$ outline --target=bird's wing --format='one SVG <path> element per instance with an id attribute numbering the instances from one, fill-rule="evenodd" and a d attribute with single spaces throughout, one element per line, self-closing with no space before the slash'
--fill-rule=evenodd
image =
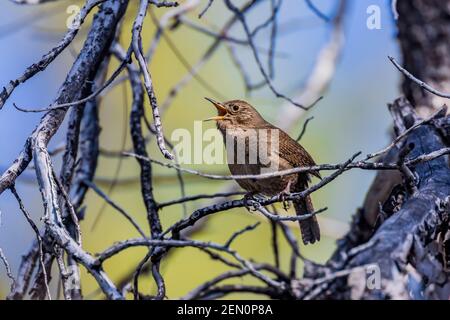
<path id="1" fill-rule="evenodd" d="M 280 156 L 286 160 L 294 167 L 302 167 L 315 166 L 316 164 L 309 153 L 298 143 L 287 134 L 283 130 L 279 129 L 279 150 Z M 317 171 L 312 171 L 311 174 L 321 179 L 320 173 Z"/>

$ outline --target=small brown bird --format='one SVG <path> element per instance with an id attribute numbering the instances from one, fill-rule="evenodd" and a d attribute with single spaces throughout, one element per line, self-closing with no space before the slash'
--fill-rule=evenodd
<path id="1" fill-rule="evenodd" d="M 219 115 L 206 120 L 216 120 L 218 129 L 224 137 L 228 158 L 228 165 L 232 175 L 254 175 L 261 174 L 264 169 L 268 169 L 269 165 L 277 164 L 277 171 L 290 169 L 295 167 L 314 166 L 315 162 L 305 149 L 286 133 L 268 122 L 247 102 L 240 100 L 234 100 L 222 103 L 206 97 L 216 108 Z M 252 194 L 260 193 L 269 196 L 294 192 L 299 192 L 306 189 L 310 180 L 309 173 L 296 174 L 260 179 L 238 179 L 237 183 L 244 189 Z M 299 221 L 303 243 L 313 243 L 320 240 L 320 230 L 316 217 L 311 217 L 310 219 Z M 294 207 L 297 215 L 302 215 L 314 212 L 312 202 L 309 196 L 303 199 L 294 201 Z M 244 142 L 245 148 L 245 160 L 239 159 L 239 141 Z M 255 151 L 266 143 L 264 149 L 265 155 L 260 155 L 261 151 Z M 251 161 L 252 153 L 257 153 L 256 161 Z M 310 172 L 315 176 L 320 177 L 319 172 Z M 252 140 L 252 135 L 257 138 Z M 274 138 L 277 137 L 276 144 Z"/>

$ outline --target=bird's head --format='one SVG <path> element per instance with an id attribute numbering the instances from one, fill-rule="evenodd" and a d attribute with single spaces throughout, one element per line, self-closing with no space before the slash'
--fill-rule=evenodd
<path id="1" fill-rule="evenodd" d="M 265 121 L 252 105 L 242 100 L 233 100 L 221 103 L 209 98 L 204 98 L 215 106 L 218 112 L 218 115 L 205 120 L 206 121 L 215 120 L 219 129 L 224 130 L 228 129 L 247 128 L 254 128 L 265 123 Z"/>

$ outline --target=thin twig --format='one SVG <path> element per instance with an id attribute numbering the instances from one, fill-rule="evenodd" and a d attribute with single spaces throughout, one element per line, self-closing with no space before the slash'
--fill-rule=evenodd
<path id="1" fill-rule="evenodd" d="M 126 59 L 122 60 L 120 64 L 107 81 L 105 81 L 103 85 L 93 92 L 86 97 L 79 100 L 67 103 L 58 104 L 54 104 L 48 107 L 40 108 L 24 108 L 20 107 L 15 103 L 12 105 L 18 110 L 24 112 L 29 112 L 34 113 L 45 112 L 58 109 L 70 107 L 82 107 L 86 103 L 95 98 L 99 96 L 103 90 L 104 90 L 113 83 L 113 82 L 122 71 L 129 62 L 131 55 L 131 50 L 127 54 Z"/>
<path id="2" fill-rule="evenodd" d="M 84 183 L 90 188 L 94 191 L 110 205 L 125 217 L 133 226 L 138 232 L 138 233 L 144 237 L 148 237 L 131 215 L 126 212 L 123 208 L 118 205 L 111 199 L 99 188 L 93 182 L 89 181 L 85 181 Z"/>
<path id="3" fill-rule="evenodd" d="M 173 205 L 202 199 L 211 199 L 223 197 L 230 197 L 240 195 L 245 195 L 246 193 L 247 192 L 239 191 L 235 191 L 231 192 L 220 193 L 210 194 L 200 194 L 192 196 L 188 196 L 173 200 L 165 202 L 160 203 L 158 204 L 158 208 L 162 208 Z"/>
<path id="4" fill-rule="evenodd" d="M 299 135 L 296 140 L 298 142 L 300 141 L 305 133 L 309 122 L 315 118 L 312 116 L 308 118 L 304 121 L 302 129 Z"/>
<path id="5" fill-rule="evenodd" d="M 312 0 L 305 0 L 305 1 L 307 5 L 313 12 L 313 13 L 321 19 L 325 21 L 325 22 L 329 22 L 330 20 L 330 18 L 325 14 L 314 4 Z"/>
<path id="6" fill-rule="evenodd" d="M 123 155 L 137 158 L 157 164 L 161 166 L 178 170 L 212 180 L 234 180 L 253 179 L 258 180 L 294 174 L 307 172 L 336 170 L 342 167 L 343 163 L 337 164 L 326 164 L 303 167 L 295 167 L 295 168 L 260 174 L 244 175 L 222 175 L 206 173 L 191 169 L 185 168 L 169 163 L 162 162 L 158 160 L 144 157 L 134 154 L 135 153 L 124 152 Z M 346 166 L 346 170 L 352 169 L 373 170 L 399 170 L 400 168 L 397 163 L 368 162 L 366 161 L 353 161 Z M 443 148 L 429 154 L 423 155 L 416 158 L 407 160 L 405 164 L 409 166 L 418 164 L 419 163 L 432 160 L 444 155 L 449 154 L 449 148 Z M 384 153 L 391 148 L 388 147 L 379 152 L 375 153 L 375 156 Z M 374 154 L 370 154 L 366 157 L 372 158 Z M 399 140 L 404 137 L 403 135 Z"/>
<path id="7" fill-rule="evenodd" d="M 187 241 L 166 239 L 162 240 L 139 238 L 135 239 L 130 239 L 119 242 L 104 251 L 97 256 L 97 265 L 126 249 L 131 247 L 140 246 L 149 246 L 180 247 L 196 247 L 209 248 L 228 253 L 235 258 L 238 262 L 242 264 L 242 267 L 248 269 L 252 275 L 273 287 L 278 288 L 284 287 L 284 284 L 273 280 L 256 270 L 253 264 L 247 260 L 243 258 L 235 251 L 225 247 L 225 246 L 209 242 L 203 242 L 195 240 L 185 240 Z"/>
<path id="8" fill-rule="evenodd" d="M 413 75 L 407 70 L 400 65 L 395 59 L 394 57 L 390 56 L 388 56 L 389 59 L 399 71 L 403 73 L 407 78 L 414 82 L 422 88 L 431 93 L 444 98 L 450 99 L 450 93 L 445 93 L 438 90 L 429 85 L 423 81 L 419 79 Z"/>
<path id="9" fill-rule="evenodd" d="M 304 106 L 294 101 L 290 98 L 283 94 L 277 91 L 264 68 L 259 57 L 259 55 L 255 46 L 254 41 L 245 16 L 243 12 L 238 8 L 232 4 L 231 0 L 225 0 L 225 3 L 229 10 L 232 11 L 239 20 L 240 21 L 247 36 L 249 44 L 252 49 L 253 55 L 259 70 L 268 86 L 277 98 L 281 98 L 304 110 L 308 110 L 314 106 L 322 97 L 321 97 L 310 106 Z"/>
<path id="10" fill-rule="evenodd" d="M 199 13 L 198 17 L 200 20 L 203 16 L 208 10 L 211 6 L 213 4 L 214 0 L 208 0 L 208 2 L 204 9 Z"/>
<path id="11" fill-rule="evenodd" d="M 133 52 L 138 62 L 144 78 L 144 83 L 153 113 L 153 118 L 156 131 L 156 136 L 158 147 L 165 158 L 172 160 L 174 157 L 167 149 L 165 146 L 164 138 L 158 104 L 154 90 L 152 79 L 142 52 L 142 44 L 141 33 L 148 6 L 148 1 L 142 0 L 140 2 L 139 12 L 134 22 L 132 36 L 132 44 Z"/>
<path id="12" fill-rule="evenodd" d="M 404 138 L 410 133 L 417 128 L 421 126 L 429 123 L 436 118 L 446 114 L 447 108 L 448 107 L 444 106 L 443 107 L 428 117 L 416 123 L 396 137 L 391 144 L 379 151 L 374 153 L 368 154 L 364 160 L 368 160 L 381 155 L 387 152 L 395 146 Z"/>
<path id="13" fill-rule="evenodd" d="M 11 291 L 12 293 L 15 289 L 16 285 L 16 281 L 13 275 L 11 270 L 10 265 L 1 247 L 0 248 L 0 259 L 3 263 L 5 267 L 7 277 L 11 279 Z M 0 210 L 0 228 L 2 223 L 1 216 L 2 212 Z"/>
<path id="14" fill-rule="evenodd" d="M 78 32 L 86 17 L 93 8 L 105 1 L 106 0 L 88 0 L 78 13 L 74 27 L 70 28 L 61 41 L 38 61 L 27 68 L 23 74 L 16 79 L 10 82 L 0 93 L 0 110 L 5 103 L 17 86 L 25 82 L 39 72 L 43 71 L 73 40 Z"/>
<path id="15" fill-rule="evenodd" d="M 234 240 L 241 235 L 245 233 L 253 230 L 260 225 L 260 221 L 256 223 L 251 225 L 249 225 L 244 228 L 233 233 L 232 235 L 225 244 L 224 246 L 227 248 L 229 248 Z"/>
<path id="16" fill-rule="evenodd" d="M 52 300 L 48 283 L 48 276 L 47 274 L 43 256 L 43 241 L 38 228 L 32 219 L 30 215 L 27 210 L 26 210 L 22 201 L 14 186 L 11 186 L 10 189 L 17 201 L 20 209 L 29 224 L 32 228 L 35 233 L 38 242 L 39 252 L 39 259 L 41 268 L 41 272 L 43 273 L 44 278 L 44 282 L 48 299 Z"/>

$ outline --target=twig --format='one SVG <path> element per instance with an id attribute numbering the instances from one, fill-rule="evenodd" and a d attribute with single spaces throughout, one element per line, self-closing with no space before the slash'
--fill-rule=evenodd
<path id="1" fill-rule="evenodd" d="M 269 298 L 276 299 L 281 299 L 286 298 L 280 291 L 273 288 L 260 286 L 243 285 L 239 284 L 235 284 L 231 285 L 225 285 L 217 287 L 213 287 L 205 291 L 202 295 L 197 298 L 200 299 L 205 299 L 207 300 L 220 298 L 229 294 L 241 292 L 262 295 L 268 296 Z"/>
<path id="2" fill-rule="evenodd" d="M 134 54 L 140 66 L 140 70 L 144 77 L 144 84 L 152 107 L 156 139 L 160 150 L 166 158 L 173 160 L 174 156 L 166 149 L 165 144 L 164 136 L 157 103 L 150 74 L 142 52 L 142 47 L 141 32 L 148 5 L 147 1 L 142 0 L 139 9 L 139 13 L 134 23 L 132 37 L 132 45 Z M 130 115 L 130 125 L 134 148 L 136 152 L 144 156 L 147 156 L 145 139 L 143 137 L 140 123 L 144 115 L 143 102 L 143 94 L 137 69 L 129 64 L 128 70 L 133 92 L 133 104 L 132 111 Z M 162 228 L 157 210 L 157 206 L 153 196 L 152 175 L 152 169 L 150 163 L 139 160 L 141 171 L 141 191 L 147 211 L 147 216 L 152 237 L 158 237 L 162 230 Z M 158 289 L 158 293 L 155 298 L 159 300 L 165 298 L 165 287 L 164 280 L 159 270 L 162 254 L 158 254 L 152 261 L 152 274 Z M 152 249 L 142 261 L 136 271 L 134 278 L 134 294 L 135 298 L 139 295 L 138 280 L 141 271 L 148 258 L 154 253 Z M 118 54 L 122 54 L 118 49 Z"/>
<path id="3" fill-rule="evenodd" d="M 186 195 L 185 182 L 185 178 L 180 170 L 176 170 L 176 177 L 178 181 L 180 189 L 181 197 L 185 197 Z M 155 130 L 153 125 L 150 124 L 144 112 L 143 114 L 143 118 L 148 130 L 152 133 L 155 134 Z M 165 137 L 165 141 L 168 146 L 171 150 L 173 153 L 174 149 L 174 148 L 171 142 L 166 138 Z M 174 153 L 174 164 L 178 166 L 179 165 L 179 161 L 176 153 Z M 185 203 L 182 203 L 183 213 L 185 217 L 187 213 L 187 208 Z M 144 142 L 145 143 L 149 143 L 147 139 L 143 138 Z M 153 179 L 156 176 L 152 176 L 152 180 L 155 180 Z"/>
<path id="4" fill-rule="evenodd" d="M 206 290 L 216 284 L 225 280 L 231 279 L 233 278 L 242 277 L 248 274 L 250 272 L 247 270 L 232 270 L 219 275 L 208 281 L 207 281 L 196 288 L 192 290 L 187 294 L 185 296 L 181 297 L 181 300 L 189 300 L 198 299 L 199 296 Z"/>
<path id="5" fill-rule="evenodd" d="M 391 9 L 393 16 L 395 20 L 398 20 L 399 16 L 397 8 L 397 0 L 391 0 Z"/>
<path id="6" fill-rule="evenodd" d="M 371 264 L 367 264 L 367 265 L 358 266 L 353 268 L 342 270 L 337 271 L 329 274 L 323 277 L 313 280 L 312 284 L 313 286 L 317 286 L 318 287 L 309 294 L 303 297 L 303 300 L 311 300 L 317 296 L 324 290 L 327 288 L 323 285 L 325 285 L 329 282 L 334 280 L 338 278 L 347 276 L 352 273 L 358 270 L 364 270 L 368 267 L 372 265 Z"/>
<path id="7" fill-rule="evenodd" d="M 169 1 L 149 0 L 148 2 L 155 6 L 159 8 L 164 7 L 175 7 L 179 6 L 179 3 L 175 1 Z"/>
<path id="8" fill-rule="evenodd" d="M 207 248 L 204 248 L 198 247 L 199 250 L 207 254 L 211 259 L 212 260 L 219 261 L 223 263 L 225 265 L 232 268 L 239 269 L 241 268 L 241 265 L 237 263 L 230 261 L 218 253 L 214 251 Z M 181 238 L 181 240 L 190 240 L 186 238 L 185 238 Z"/>
<path id="9" fill-rule="evenodd" d="M 67 76 L 59 91 L 58 97 L 55 99 L 56 103 L 65 103 L 71 100 L 77 99 L 85 85 L 85 81 L 89 80 L 91 75 L 103 59 L 103 54 L 109 45 L 117 23 L 122 16 L 129 2 L 123 2 L 115 1 L 103 3 L 99 12 L 94 18 L 91 28 L 86 41 L 76 61 Z M 41 138 L 46 145 L 56 132 L 64 119 L 67 109 L 63 108 L 62 109 L 52 110 L 44 115 L 36 128 L 26 141 L 23 149 L 19 155 L 10 167 L 0 178 L 0 194 L 14 184 L 15 180 L 27 167 L 32 159 L 32 141 Z M 37 71 L 39 64 L 33 64 L 31 73 L 26 73 L 28 78 L 33 76 Z M 48 59 L 44 57 L 45 62 L 44 67 L 54 59 L 53 53 L 57 52 L 59 49 L 53 52 Z M 90 62 L 85 68 L 80 68 L 85 62 Z M 100 1 L 89 1 L 89 4 L 100 3 Z M 109 15 L 104 14 L 108 9 Z M 8 96 L 10 91 L 6 90 Z"/>
<path id="10" fill-rule="evenodd" d="M 329 22 L 330 20 L 330 18 L 319 9 L 317 7 L 313 2 L 312 0 L 305 0 L 305 1 L 307 5 L 318 17 L 326 22 Z"/>
<path id="11" fill-rule="evenodd" d="M 226 30 L 222 29 L 223 30 L 218 32 L 209 28 L 208 28 L 201 24 L 199 24 L 185 16 L 177 16 L 176 19 L 177 23 L 181 23 L 186 26 L 207 36 L 215 38 L 215 40 L 222 40 L 223 43 L 228 45 L 235 44 L 251 50 L 248 40 L 235 37 L 231 35 L 226 33 Z M 290 55 L 286 52 L 274 51 L 273 53 L 274 57 L 281 58 L 286 58 Z M 270 49 L 271 48 L 267 49 L 261 46 L 256 46 L 257 51 L 263 54 L 270 55 Z M 272 21 L 270 17 L 269 20 L 264 23 L 264 27 Z M 256 29 L 251 32 L 255 34 Z M 189 67 L 188 70 L 192 69 L 192 67 Z M 262 27 L 263 25 L 257 26 Z"/>
<path id="12" fill-rule="evenodd" d="M 1 248 L 0 249 L 0 261 L 1 259 L 6 269 L 6 273 L 7 277 L 11 279 L 11 291 L 13 291 L 16 285 L 16 281 L 12 274 L 12 272 L 8 261 Z"/>
<path id="13" fill-rule="evenodd" d="M 344 25 L 347 9 L 348 0 L 341 0 L 333 19 L 331 33 L 327 41 L 318 53 L 317 57 L 304 85 L 301 89 L 295 100 L 307 105 L 314 103 L 328 88 L 336 72 L 337 67 L 343 52 L 345 37 L 345 30 Z M 276 122 L 285 129 L 291 129 L 297 125 L 297 120 L 302 115 L 304 110 L 293 108 L 290 103 L 285 103 L 281 108 Z"/>
<path id="14" fill-rule="evenodd" d="M 219 48 L 222 43 L 221 38 L 216 38 L 214 42 L 206 49 L 204 53 L 198 61 L 193 65 L 185 76 L 173 86 L 171 88 L 168 95 L 161 105 L 162 109 L 168 107 L 182 89 L 184 87 L 198 74 L 200 70 L 213 55 L 214 52 Z M 225 24 L 221 29 L 220 34 L 225 34 L 238 20 L 234 14 Z M 240 9 L 243 13 L 255 8 L 257 4 L 261 3 L 261 1 L 249 0 Z"/>
<path id="15" fill-rule="evenodd" d="M 399 71 L 403 73 L 407 78 L 414 82 L 422 88 L 431 93 L 444 98 L 450 99 L 450 93 L 445 93 L 433 88 L 433 87 L 429 85 L 423 81 L 417 78 L 399 64 L 392 56 L 388 56 L 389 59 Z"/>
<path id="16" fill-rule="evenodd" d="M 61 193 L 69 212 L 69 214 L 75 227 L 77 234 L 76 233 L 76 238 L 77 244 L 81 246 L 82 245 L 81 230 L 78 218 L 74 208 L 66 191 L 54 172 L 53 171 L 53 176 L 57 185 L 59 190 Z"/>
<path id="17" fill-rule="evenodd" d="M 43 241 L 38 228 L 25 208 L 23 204 L 22 200 L 18 194 L 14 186 L 11 186 L 10 189 L 17 201 L 20 209 L 29 224 L 32 228 L 35 233 L 38 243 L 39 251 L 39 258 L 40 264 L 44 278 L 44 282 L 48 299 L 52 300 L 48 283 L 48 276 L 47 274 L 43 256 Z"/>
<path id="18" fill-rule="evenodd" d="M 120 147 L 121 150 L 125 150 L 127 135 L 128 123 L 127 119 L 128 115 L 128 105 L 127 90 L 125 84 L 122 87 L 123 92 L 122 96 L 123 100 L 123 104 L 122 108 L 123 112 L 122 121 L 123 121 L 122 130 L 122 137 Z M 111 181 L 106 192 L 109 197 L 113 192 L 117 185 L 119 179 L 119 175 L 122 168 L 123 163 L 123 159 L 119 157 L 119 159 L 112 175 Z M 106 202 L 103 202 L 91 226 L 91 231 L 94 231 L 101 219 L 107 206 Z"/>
<path id="19" fill-rule="evenodd" d="M 165 146 L 164 137 L 162 129 L 162 125 L 157 101 L 153 86 L 152 79 L 142 52 L 142 47 L 141 32 L 148 5 L 148 1 L 142 0 L 140 2 L 139 12 L 134 22 L 132 36 L 132 44 L 133 52 L 138 62 L 144 78 L 144 83 L 153 113 L 153 118 L 156 131 L 156 136 L 158 147 L 165 158 L 172 160 L 174 157 L 167 149 Z"/>
<path id="20" fill-rule="evenodd" d="M 369 154 L 366 156 L 365 160 L 368 160 L 383 154 L 387 152 L 395 146 L 404 138 L 410 133 L 417 128 L 421 126 L 429 123 L 436 118 L 446 114 L 447 108 L 448 107 L 444 106 L 443 107 L 428 117 L 416 123 L 396 137 L 393 142 L 383 149 L 377 152 Z"/>
<path id="21" fill-rule="evenodd" d="M 0 109 L 2 108 L 6 101 L 12 93 L 17 86 L 25 82 L 39 72 L 45 70 L 48 65 L 70 44 L 75 37 L 79 30 L 86 17 L 92 9 L 106 0 L 88 0 L 78 14 L 77 19 L 76 27 L 71 28 L 65 35 L 63 39 L 51 50 L 47 53 L 37 62 L 28 67 L 22 75 L 16 79 L 12 81 L 10 81 L 7 87 L 3 87 L 3 89 L 0 93 Z"/>
<path id="22" fill-rule="evenodd" d="M 165 202 L 159 203 L 158 206 L 159 209 L 169 206 L 182 203 L 203 199 L 212 199 L 222 197 L 229 197 L 239 195 L 244 195 L 247 193 L 242 191 L 241 191 L 238 191 L 234 192 L 219 193 L 211 194 L 199 194 L 197 195 L 184 197 L 177 199 Z"/>
<path id="23" fill-rule="evenodd" d="M 143 137 L 142 132 L 141 121 L 144 116 L 143 101 L 143 90 L 139 76 L 139 69 L 133 64 L 128 64 L 127 68 L 129 75 L 131 87 L 133 94 L 133 100 L 130 116 L 130 132 L 132 139 L 135 152 L 145 157 L 148 155 L 146 149 L 146 143 Z M 152 177 L 152 171 L 151 164 L 147 162 L 137 159 L 141 169 L 141 192 L 147 211 L 147 216 L 152 235 L 157 236 L 161 231 L 161 225 L 158 216 L 156 203 L 153 196 Z M 118 44 L 115 44 L 114 53 L 120 57 L 125 54 Z"/>
<path id="24" fill-rule="evenodd" d="M 244 207 L 248 207 L 248 205 L 252 205 L 257 209 L 283 200 L 280 196 L 276 196 L 266 199 L 252 202 L 247 199 L 235 200 L 216 204 L 203 208 L 197 210 L 187 218 L 179 221 L 168 228 L 162 235 L 172 232 L 174 238 L 177 238 L 180 232 L 186 228 L 194 225 L 199 220 L 209 215 L 227 210 L 233 208 Z M 333 174 L 323 179 L 318 183 L 299 193 L 293 193 L 284 197 L 284 200 L 290 200 L 301 199 L 307 196 L 335 179 L 344 172 L 351 161 L 360 153 L 358 153 L 341 165 L 340 169 L 336 170 Z M 300 217 L 282 217 L 275 216 L 275 219 L 282 220 L 282 219 L 291 220 L 296 220 Z M 272 214 L 264 212 L 267 217 L 272 217 Z"/>
<path id="25" fill-rule="evenodd" d="M 54 104 L 48 107 L 42 108 L 33 108 L 35 109 L 28 108 L 24 108 L 20 107 L 15 103 L 12 105 L 18 110 L 24 112 L 28 112 L 34 113 L 45 112 L 58 109 L 70 107 L 83 107 L 85 103 L 89 102 L 90 100 L 94 99 L 100 95 L 100 93 L 113 83 L 113 82 L 122 71 L 129 62 L 129 60 L 131 57 L 131 51 L 129 51 L 125 59 L 123 59 L 118 67 L 113 73 L 110 77 L 105 83 L 92 93 L 86 97 L 79 100 L 67 103 L 58 104 Z"/>
<path id="26" fill-rule="evenodd" d="M 1 247 L 0 248 L 0 259 L 3 263 L 5 267 L 7 277 L 11 279 L 11 291 L 12 293 L 15 289 L 16 285 L 16 281 L 12 274 L 12 273 L 9 262 L 8 261 Z M 0 210 L 0 228 L 1 226 L 1 216 L 2 212 Z"/>
<path id="27" fill-rule="evenodd" d="M 68 282 L 69 276 L 69 274 L 64 263 L 63 253 L 61 249 L 59 247 L 56 251 L 56 256 L 57 264 L 60 271 L 61 281 L 63 288 L 64 298 L 67 300 L 72 300 L 72 297 L 70 291 L 70 286 Z M 59 297 L 59 293 L 57 297 L 58 299 Z"/>
<path id="28" fill-rule="evenodd" d="M 284 284 L 273 280 L 256 270 L 253 264 L 243 258 L 235 251 L 218 244 L 193 240 L 188 240 L 184 241 L 180 240 L 172 240 L 166 239 L 162 240 L 139 238 L 135 239 L 130 239 L 120 242 L 100 253 L 97 257 L 97 264 L 100 264 L 107 259 L 108 259 L 122 251 L 128 248 L 136 246 L 148 246 L 181 247 L 195 247 L 210 248 L 228 253 L 236 259 L 245 268 L 249 270 L 252 275 L 271 286 L 279 289 L 284 287 Z"/>
<path id="29" fill-rule="evenodd" d="M 233 233 L 232 235 L 225 244 L 224 246 L 227 248 L 229 248 L 234 240 L 241 235 L 245 233 L 253 230 L 260 225 L 260 221 L 256 223 L 251 225 L 249 225 L 244 228 Z"/>
<path id="30" fill-rule="evenodd" d="M 268 59 L 268 64 L 269 76 L 272 80 L 275 74 L 274 60 L 274 56 L 276 45 L 277 36 L 278 28 L 278 23 L 277 16 L 281 8 L 282 2 L 282 0 L 271 0 L 272 12 L 271 21 L 272 29 L 271 27 L 270 40 L 269 52 Z"/>
<path id="31" fill-rule="evenodd" d="M 407 157 L 411 152 L 414 148 L 414 143 L 410 143 L 406 145 L 399 151 L 398 162 L 397 162 L 400 167 L 400 170 L 404 178 L 406 189 L 409 193 L 410 194 L 414 195 L 418 191 L 416 179 L 413 172 L 411 170 L 405 163 L 405 161 Z"/>
<path id="32" fill-rule="evenodd" d="M 42 4 L 48 2 L 57 1 L 55 0 L 9 0 L 16 4 L 23 5 L 33 5 Z"/>
<path id="33" fill-rule="evenodd" d="M 84 183 L 90 188 L 94 191 L 110 205 L 125 217 L 133 226 L 138 232 L 139 234 L 145 238 L 147 236 L 134 219 L 134 218 L 118 205 L 111 199 L 99 188 L 93 182 L 89 181 L 85 181 Z"/>
<path id="34" fill-rule="evenodd" d="M 133 153 L 123 152 L 123 155 L 137 158 L 157 164 L 164 167 L 175 169 L 191 174 L 200 176 L 207 179 L 218 180 L 232 180 L 253 179 L 257 180 L 300 173 L 327 170 L 336 170 L 342 167 L 343 163 L 337 164 L 326 164 L 304 167 L 297 167 L 290 169 L 283 170 L 259 174 L 245 175 L 225 175 L 211 174 L 198 171 L 177 166 L 170 163 L 166 163 L 155 159 L 142 157 Z M 395 163 L 374 163 L 363 161 L 359 161 L 353 162 L 353 161 L 346 166 L 346 169 L 351 169 L 355 168 L 367 170 L 396 170 L 400 167 Z M 406 162 L 407 165 L 414 164 L 432 158 L 441 156 L 448 153 L 448 147 L 426 156 L 419 159 L 411 159 Z"/>
<path id="35" fill-rule="evenodd" d="M 203 16 L 208 10 L 211 6 L 213 4 L 214 0 L 208 0 L 208 2 L 204 9 L 199 13 L 198 17 L 200 20 Z"/>
<path id="36" fill-rule="evenodd" d="M 38 258 L 39 251 L 39 247 L 37 239 L 36 239 L 27 253 L 23 255 L 17 274 L 16 287 L 8 294 L 7 299 L 12 300 L 23 300 L 28 290 L 29 286 Z"/>
<path id="37" fill-rule="evenodd" d="M 223 281 L 228 280 L 233 278 L 242 277 L 247 275 L 251 272 L 248 270 L 243 269 L 237 270 L 228 271 L 215 277 L 199 286 L 191 291 L 186 295 L 180 298 L 183 300 L 188 300 L 199 299 L 207 291 L 215 285 Z M 273 268 L 267 268 L 267 265 L 263 264 L 259 264 L 255 265 L 255 270 L 260 270 L 273 271 Z M 289 280 L 286 275 L 280 275 L 280 277 L 285 278 L 285 280 Z"/>
<path id="38" fill-rule="evenodd" d="M 249 44 L 252 49 L 253 55 L 255 59 L 257 65 L 265 81 L 271 90 L 277 98 L 281 98 L 285 100 L 302 109 L 307 110 L 313 107 L 322 97 L 321 97 L 310 106 L 304 106 L 300 104 L 295 102 L 284 94 L 279 93 L 273 85 L 271 80 L 264 68 L 262 64 L 255 46 L 253 38 L 245 17 L 242 11 L 232 4 L 231 0 L 225 0 L 225 3 L 229 10 L 233 12 L 240 21 L 247 36 Z"/>
<path id="39" fill-rule="evenodd" d="M 307 118 L 303 124 L 302 130 L 301 131 L 299 135 L 296 140 L 298 143 L 301 140 L 306 131 L 308 123 L 315 118 L 312 116 L 308 118 Z"/>
<path id="40" fill-rule="evenodd" d="M 56 184 L 51 173 L 53 169 L 50 157 L 46 149 L 43 141 L 37 139 L 36 145 L 33 149 L 33 156 L 42 198 L 45 205 L 45 212 L 44 221 L 46 225 L 46 229 L 59 246 L 60 246 L 70 255 L 85 267 L 93 276 L 107 297 L 111 299 L 123 299 L 123 297 L 106 274 L 101 267 L 95 264 L 95 258 L 83 250 L 73 239 L 62 226 L 59 205 L 58 207 Z"/>
<path id="41" fill-rule="evenodd" d="M 278 243 L 277 222 L 270 220 L 269 219 L 271 226 L 271 232 L 272 236 L 271 239 L 272 249 L 274 257 L 274 263 L 276 268 L 280 268 L 280 260 Z"/>
<path id="42" fill-rule="evenodd" d="M 323 208 L 313 212 L 313 213 L 303 215 L 299 216 L 281 216 L 270 213 L 265 207 L 261 206 L 258 202 L 252 202 L 248 203 L 261 213 L 265 216 L 272 221 L 278 222 L 287 221 L 302 221 L 306 220 L 323 212 L 327 210 L 327 208 Z"/>
<path id="43" fill-rule="evenodd" d="M 99 136 L 100 132 L 99 117 L 99 97 L 88 101 L 83 109 L 83 116 L 80 123 L 79 152 L 79 163 L 75 170 L 75 174 L 71 188 L 71 195 L 72 203 L 77 210 L 82 204 L 88 188 L 84 182 L 85 181 L 93 181 L 97 167 L 99 151 Z M 105 78 L 110 59 L 105 59 L 101 64 L 93 85 L 93 91 L 96 87 L 100 87 Z"/>

